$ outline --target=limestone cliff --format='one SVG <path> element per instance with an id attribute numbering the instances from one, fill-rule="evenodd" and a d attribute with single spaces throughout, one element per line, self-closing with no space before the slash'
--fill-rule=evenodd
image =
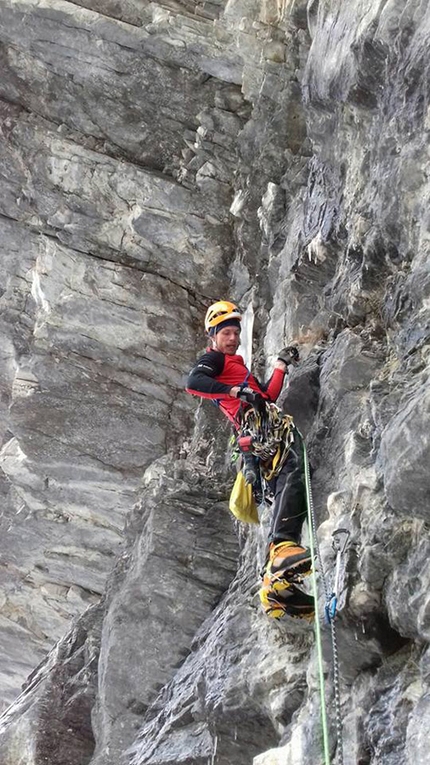
<path id="1" fill-rule="evenodd" d="M 425 765 L 430 744 L 430 599 L 429 347 L 430 313 L 428 132 L 430 9 L 424 0 L 168 0 L 159 4 L 139 0 L 0 0 L 0 217 L 1 395 L 0 688 L 0 765 L 298 765 L 323 762 L 315 642 L 312 628 L 266 620 L 257 598 L 265 529 L 238 528 L 229 517 L 226 502 L 233 478 L 225 457 L 229 431 L 216 410 L 192 400 L 183 391 L 185 373 L 205 343 L 201 329 L 206 304 L 224 295 L 238 301 L 245 312 L 248 344 L 253 331 L 253 368 L 264 377 L 285 342 L 299 342 L 302 360 L 281 400 L 305 434 L 313 467 L 313 487 L 322 559 L 329 579 L 333 572 L 332 531 L 341 526 L 351 530 L 338 631 L 345 765 Z M 332 761 L 335 741 L 329 630 L 322 626 Z"/>

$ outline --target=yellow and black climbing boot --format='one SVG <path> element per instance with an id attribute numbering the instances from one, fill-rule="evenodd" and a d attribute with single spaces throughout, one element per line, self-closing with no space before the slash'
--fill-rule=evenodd
<path id="1" fill-rule="evenodd" d="M 310 622 L 314 617 L 315 611 L 313 597 L 303 592 L 293 585 L 284 581 L 284 588 L 280 588 L 280 580 L 273 581 L 273 587 L 267 578 L 259 592 L 261 603 L 265 612 L 268 617 L 276 619 L 280 619 L 286 616 L 296 619 L 302 619 Z"/>
<path id="2" fill-rule="evenodd" d="M 260 600 L 264 609 L 266 614 L 274 618 L 280 618 L 284 613 L 284 603 L 290 596 L 289 590 L 292 589 L 292 584 L 283 577 L 282 571 L 272 574 L 270 565 L 270 561 L 268 561 L 264 571 L 262 572 L 263 582 L 259 592 Z"/>
<path id="3" fill-rule="evenodd" d="M 280 618 L 285 615 L 286 604 L 292 595 L 289 591 L 293 586 L 285 580 L 274 580 L 273 583 L 269 576 L 265 575 L 261 589 L 260 587 L 259 595 L 262 606 L 267 616 L 274 618 Z"/>
<path id="4" fill-rule="evenodd" d="M 309 549 L 303 547 L 292 541 L 283 541 L 285 542 L 271 543 L 269 551 L 269 560 L 266 567 L 266 572 L 272 576 L 280 574 L 283 578 L 290 582 L 300 581 L 304 577 L 310 574 L 312 569 L 312 557 Z"/>

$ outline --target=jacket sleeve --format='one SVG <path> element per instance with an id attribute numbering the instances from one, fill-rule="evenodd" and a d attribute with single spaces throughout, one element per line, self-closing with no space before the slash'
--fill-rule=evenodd
<path id="1" fill-rule="evenodd" d="M 232 386 L 230 386 L 213 379 L 222 373 L 224 366 L 224 355 L 215 351 L 204 353 L 197 362 L 190 372 L 186 384 L 186 391 L 191 394 L 212 399 L 224 399 L 229 398 L 229 392 Z"/>
<path id="2" fill-rule="evenodd" d="M 259 384 L 262 391 L 266 393 L 271 402 L 275 403 L 279 396 L 283 386 L 285 376 L 285 372 L 279 369 L 275 369 L 272 374 L 268 382 L 263 384 Z"/>

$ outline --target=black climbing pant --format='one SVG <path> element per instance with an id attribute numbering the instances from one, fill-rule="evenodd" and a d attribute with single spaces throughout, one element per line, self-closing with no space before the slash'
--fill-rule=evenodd
<path id="1" fill-rule="evenodd" d="M 269 483 L 274 495 L 274 501 L 272 507 L 272 521 L 268 541 L 276 543 L 289 540 L 300 543 L 302 525 L 307 513 L 302 442 L 299 435 L 295 432 L 295 440 L 291 446 L 285 463 L 278 476 Z"/>

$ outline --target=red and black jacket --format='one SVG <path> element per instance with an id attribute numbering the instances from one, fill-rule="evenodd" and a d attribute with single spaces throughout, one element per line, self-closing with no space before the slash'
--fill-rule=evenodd
<path id="1" fill-rule="evenodd" d="M 206 353 L 202 355 L 190 372 L 186 386 L 186 391 L 191 394 L 217 401 L 220 408 L 227 417 L 237 426 L 237 413 L 244 404 L 239 399 L 230 397 L 229 392 L 232 387 L 243 384 L 259 392 L 270 402 L 275 402 L 281 391 L 286 373 L 279 369 L 275 369 L 271 377 L 267 383 L 261 384 L 250 372 L 245 365 L 243 358 L 239 355 L 228 355 L 216 350 L 207 349 Z"/>

